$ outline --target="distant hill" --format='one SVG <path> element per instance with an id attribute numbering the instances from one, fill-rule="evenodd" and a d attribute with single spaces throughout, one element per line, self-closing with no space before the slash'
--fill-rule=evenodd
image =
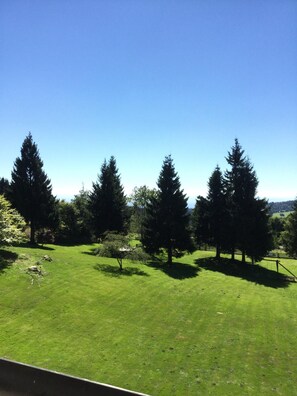
<path id="1" fill-rule="evenodd" d="M 293 205 L 295 201 L 291 200 L 289 201 L 277 202 L 273 202 L 269 203 L 270 210 L 271 214 L 281 212 L 285 212 L 292 211 L 293 209 Z"/>

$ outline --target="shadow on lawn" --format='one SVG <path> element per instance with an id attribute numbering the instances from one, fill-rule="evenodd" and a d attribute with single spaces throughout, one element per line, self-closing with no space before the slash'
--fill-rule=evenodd
<path id="1" fill-rule="evenodd" d="M 134 275 L 143 276 L 150 276 L 145 272 L 143 271 L 138 268 L 132 267 L 125 267 L 121 270 L 117 267 L 107 264 L 96 264 L 93 268 L 101 272 L 103 272 L 108 276 L 113 277 L 130 276 Z"/>
<path id="2" fill-rule="evenodd" d="M 13 262 L 17 260 L 18 256 L 16 253 L 5 250 L 0 249 L 0 274 L 4 272 L 5 270 L 6 269 L 11 266 Z"/>
<path id="3" fill-rule="evenodd" d="M 268 269 L 262 267 L 258 265 L 254 265 L 247 263 L 243 263 L 237 260 L 233 261 L 229 259 L 222 258 L 219 260 L 215 258 L 205 258 L 201 259 L 197 259 L 195 262 L 198 266 L 207 270 L 224 273 L 223 274 L 241 278 L 255 283 L 269 287 L 276 288 L 283 288 L 288 287 L 290 282 L 288 278 L 284 275 Z"/>
<path id="4" fill-rule="evenodd" d="M 42 250 L 51 251 L 55 250 L 54 248 L 42 245 L 37 244 L 25 243 L 21 243 L 14 246 L 25 248 L 38 249 Z"/>
<path id="5" fill-rule="evenodd" d="M 165 262 L 158 261 L 154 261 L 152 262 L 148 262 L 146 265 L 153 268 L 157 270 L 160 270 L 172 278 L 181 280 L 189 278 L 193 278 L 197 276 L 200 269 L 199 267 L 195 267 L 187 264 L 176 262 L 174 262 L 170 265 L 163 263 Z"/>

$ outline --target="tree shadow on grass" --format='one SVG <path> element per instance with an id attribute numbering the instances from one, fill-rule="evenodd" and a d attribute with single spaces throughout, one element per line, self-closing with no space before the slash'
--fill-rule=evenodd
<path id="1" fill-rule="evenodd" d="M 175 279 L 182 280 L 190 278 L 193 278 L 197 276 L 200 269 L 199 267 L 194 267 L 194 266 L 178 262 L 174 262 L 170 265 L 163 263 L 165 262 L 157 261 L 151 261 L 153 262 L 148 262 L 146 265 L 155 269 L 163 272 L 169 276 Z"/>
<path id="2" fill-rule="evenodd" d="M 147 273 L 135 267 L 124 267 L 121 271 L 118 267 L 107 264 L 96 264 L 93 268 L 99 271 L 104 273 L 106 275 L 112 277 L 131 276 L 135 275 L 142 276 L 149 276 Z"/>
<path id="3" fill-rule="evenodd" d="M 12 265 L 14 261 L 16 261 L 18 257 L 18 254 L 6 250 L 0 249 L 0 274 L 4 272 L 5 270 L 6 269 Z"/>
<path id="4" fill-rule="evenodd" d="M 54 248 L 42 245 L 37 244 L 25 243 L 21 243 L 16 245 L 18 247 L 26 248 L 37 249 L 51 251 L 55 250 Z"/>
<path id="5" fill-rule="evenodd" d="M 231 259 L 222 258 L 219 260 L 215 258 L 202 258 L 195 261 L 196 265 L 207 270 L 218 272 L 220 272 L 226 275 L 231 276 L 238 277 L 251 282 L 273 288 L 285 288 L 290 284 L 290 280 L 287 276 L 265 268 L 258 265 L 254 265 L 247 263 L 243 263 L 237 260 L 232 261 Z"/>

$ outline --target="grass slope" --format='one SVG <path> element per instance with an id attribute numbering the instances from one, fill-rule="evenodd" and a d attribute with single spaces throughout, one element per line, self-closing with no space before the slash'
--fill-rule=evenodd
<path id="1" fill-rule="evenodd" d="M 181 258 L 169 269 L 158 264 L 138 264 L 125 262 L 123 274 L 119 273 L 116 260 L 90 256 L 91 246 L 65 247 L 48 245 L 47 249 L 15 248 L 0 252 L 6 256 L 0 262 L 0 355 L 15 360 L 155 395 L 257 395 L 295 395 L 297 378 L 296 358 L 297 344 L 296 332 L 297 324 L 296 304 L 297 298 L 297 284 L 287 282 L 285 278 L 278 280 L 270 276 L 275 267 L 274 263 L 268 261 L 255 273 L 232 266 L 230 262 L 216 263 L 211 252 L 200 252 Z M 25 270 L 46 254 L 53 258 L 53 262 L 41 261 L 45 276 L 29 275 Z M 280 260 L 293 272 L 297 272 L 296 261 Z"/>

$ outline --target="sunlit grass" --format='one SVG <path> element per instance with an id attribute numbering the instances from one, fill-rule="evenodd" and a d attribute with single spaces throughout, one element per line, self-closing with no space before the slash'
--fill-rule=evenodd
<path id="1" fill-rule="evenodd" d="M 124 261 L 124 271 L 120 274 L 116 260 L 96 257 L 90 254 L 93 245 L 71 247 L 47 246 L 48 250 L 25 248 L 11 248 L 0 264 L 0 355 L 15 360 L 155 395 L 237 395 L 262 394 L 294 395 L 297 378 L 296 360 L 297 342 L 296 336 L 297 320 L 296 308 L 297 294 L 297 284 L 275 276 L 275 262 L 263 261 L 262 268 L 255 272 L 243 269 L 237 262 L 233 269 L 230 261 L 215 262 L 212 252 L 197 252 L 179 259 L 169 268 L 159 263 L 138 264 Z M 37 262 L 41 263 L 43 276 L 29 274 L 26 269 Z M 291 270 L 297 272 L 297 261 L 284 259 L 280 261 Z M 42 260 L 43 255 L 49 255 L 53 262 Z"/>

